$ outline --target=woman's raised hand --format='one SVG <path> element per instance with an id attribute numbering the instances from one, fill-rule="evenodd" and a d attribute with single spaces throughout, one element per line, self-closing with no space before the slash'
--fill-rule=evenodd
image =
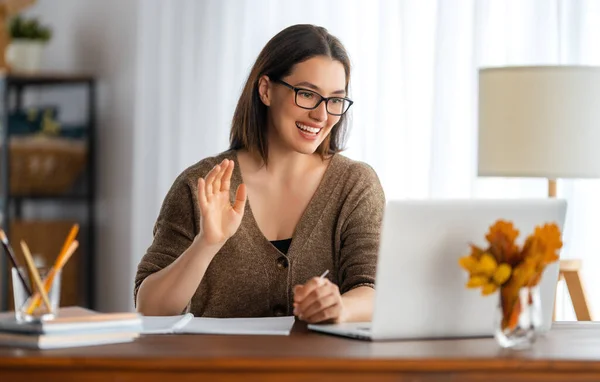
<path id="1" fill-rule="evenodd" d="M 241 184 L 236 191 L 236 200 L 232 206 L 230 199 L 230 192 L 231 178 L 234 167 L 234 161 L 225 159 L 217 165 L 207 174 L 206 178 L 200 178 L 198 181 L 198 198 L 201 214 L 200 231 L 199 235 L 202 241 L 208 245 L 223 245 L 237 230 L 241 222 L 244 212 L 247 195 L 245 184 Z"/>

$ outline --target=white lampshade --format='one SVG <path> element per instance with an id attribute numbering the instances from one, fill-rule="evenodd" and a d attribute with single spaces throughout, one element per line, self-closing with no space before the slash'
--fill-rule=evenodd
<path id="1" fill-rule="evenodd" d="M 600 67 L 572 66 L 539 66 L 535 67 L 513 67 L 482 69 L 479 73 L 479 139 L 478 172 L 480 176 L 565 178 L 591 178 L 600 177 Z"/>

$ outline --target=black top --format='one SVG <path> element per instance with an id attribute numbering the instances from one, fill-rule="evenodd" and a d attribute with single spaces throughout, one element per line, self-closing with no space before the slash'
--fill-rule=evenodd
<path id="1" fill-rule="evenodd" d="M 270 241 L 279 251 L 285 254 L 287 254 L 288 251 L 291 244 L 292 239 L 290 238 L 288 239 Z"/>

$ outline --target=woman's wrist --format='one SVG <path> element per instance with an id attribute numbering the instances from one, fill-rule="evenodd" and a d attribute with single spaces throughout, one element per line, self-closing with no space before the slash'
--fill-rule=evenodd
<path id="1" fill-rule="evenodd" d="M 193 242 L 191 246 L 193 248 L 193 252 L 202 256 L 205 257 L 207 256 L 211 258 L 223 247 L 224 243 L 211 243 L 205 239 L 201 232 L 195 237 Z"/>
<path id="2" fill-rule="evenodd" d="M 336 317 L 335 323 L 340 323 L 351 322 L 351 318 L 349 312 L 345 303 L 345 299 L 343 295 L 340 298 L 341 302 L 340 303 L 341 307 L 340 312 L 337 318 Z"/>

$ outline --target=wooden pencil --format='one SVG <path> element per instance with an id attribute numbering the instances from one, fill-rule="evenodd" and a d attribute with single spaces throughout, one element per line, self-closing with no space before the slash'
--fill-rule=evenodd
<path id="1" fill-rule="evenodd" d="M 44 289 L 40 276 L 36 267 L 32 256 L 28 247 L 24 241 L 21 241 L 21 246 L 27 263 L 29 267 L 32 278 L 34 282 L 33 285 L 35 285 L 41 295 L 43 300 L 47 307 L 49 312 L 52 312 L 53 310 L 47 294 Z"/>

